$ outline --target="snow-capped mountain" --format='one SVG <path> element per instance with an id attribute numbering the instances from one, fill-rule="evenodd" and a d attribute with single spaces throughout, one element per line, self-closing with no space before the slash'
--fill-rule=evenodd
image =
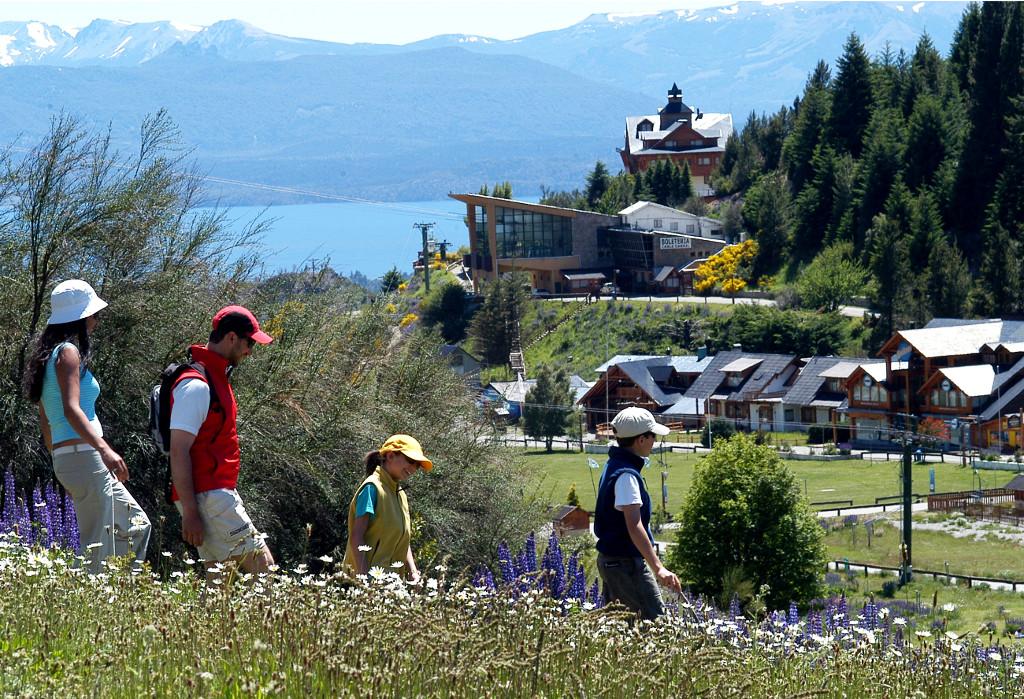
<path id="1" fill-rule="evenodd" d="M 0 66 L 7 67 L 17 65 L 34 64 L 62 49 L 73 41 L 73 37 L 58 26 L 37 22 L 0 22 Z"/>
<path id="2" fill-rule="evenodd" d="M 140 25 L 99 19 L 77 32 L 37 22 L 0 22 L 0 139 L 0 144 L 41 135 L 53 114 L 63 111 L 81 117 L 89 127 L 110 125 L 116 139 L 129 144 L 143 115 L 166 107 L 200 160 L 217 176 L 382 198 L 430 199 L 455 189 L 475 189 L 499 173 L 523 193 L 543 185 L 574 188 L 598 158 L 617 170 L 625 116 L 652 113 L 664 104 L 666 89 L 677 82 L 688 105 L 710 112 L 731 112 L 738 127 L 751 110 L 770 113 L 794 101 L 819 58 L 834 64 L 849 33 L 856 32 L 871 51 L 911 52 L 925 30 L 940 52 L 947 52 L 965 4 L 940 2 L 906 4 L 860 2 L 765 4 L 742 1 L 729 6 L 641 15 L 595 14 L 570 27 L 507 41 L 468 35 L 443 35 L 406 45 L 343 44 L 279 36 L 233 19 L 198 28 L 163 21 Z"/>
<path id="3" fill-rule="evenodd" d="M 147 23 L 134 23 L 97 19 L 76 33 L 70 42 L 53 51 L 39 62 L 44 64 L 63 65 L 111 63 L 137 65 L 158 56 L 175 44 L 186 42 L 201 31 L 201 27 L 190 27 L 167 21 Z"/>

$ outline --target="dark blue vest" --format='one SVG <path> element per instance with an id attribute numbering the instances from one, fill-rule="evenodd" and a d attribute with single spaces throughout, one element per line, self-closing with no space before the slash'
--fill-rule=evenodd
<path id="1" fill-rule="evenodd" d="M 612 446 L 609 451 L 609 457 L 598 494 L 595 510 L 595 534 L 598 540 L 596 547 L 599 552 L 611 556 L 640 558 L 641 554 L 632 541 L 627 530 L 623 513 L 615 508 L 615 484 L 620 475 L 627 473 L 631 474 L 638 480 L 642 501 L 640 513 L 642 524 L 652 544 L 654 539 L 649 526 L 651 515 L 651 501 L 640 471 L 644 462 L 643 458 L 623 448 Z"/>

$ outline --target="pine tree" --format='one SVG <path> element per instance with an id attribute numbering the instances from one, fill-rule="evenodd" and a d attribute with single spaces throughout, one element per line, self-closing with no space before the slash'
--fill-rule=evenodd
<path id="1" fill-rule="evenodd" d="M 1003 107 L 1005 103 L 1000 79 L 1013 70 L 1011 66 L 1001 66 L 1001 54 L 1009 4 L 997 3 L 985 3 L 982 7 L 974 60 L 969 77 L 968 104 L 970 126 L 960 158 L 951 211 L 960 249 L 968 255 L 969 262 L 976 262 L 983 245 L 979 244 L 986 211 L 1002 166 L 1002 152 L 1005 144 Z"/>
<path id="2" fill-rule="evenodd" d="M 855 188 L 855 202 L 856 212 L 851 223 L 850 238 L 858 252 L 865 249 L 865 236 L 872 224 L 874 216 L 882 211 L 903 166 L 902 115 L 897 109 L 878 110 L 871 118 L 871 125 L 863 156 L 857 167 L 857 182 Z"/>
<path id="3" fill-rule="evenodd" d="M 926 95 L 937 97 L 945 92 L 946 67 L 939 52 L 935 47 L 929 35 L 926 31 L 918 41 L 910 61 L 908 76 L 903 97 L 903 103 L 904 115 L 909 117 L 916 106 L 919 98 Z"/>
<path id="4" fill-rule="evenodd" d="M 944 238 L 942 221 L 940 213 L 933 197 L 929 191 L 923 190 L 912 204 L 910 224 L 910 238 L 908 251 L 911 259 L 915 264 L 926 265 L 931 256 L 933 248 Z"/>
<path id="5" fill-rule="evenodd" d="M 813 157 L 825 137 L 831 109 L 831 96 L 826 88 L 809 79 L 803 96 L 796 111 L 793 129 L 784 142 L 782 157 L 794 193 L 797 197 L 813 175 Z"/>
<path id="6" fill-rule="evenodd" d="M 904 178 L 908 186 L 915 191 L 922 186 L 932 186 L 942 164 L 952 153 L 950 139 L 957 135 L 950 133 L 950 125 L 939 98 L 931 94 L 922 94 L 916 100 L 908 123 L 906 152 L 908 156 L 905 163 Z"/>
<path id="7" fill-rule="evenodd" d="M 862 150 L 864 134 L 870 117 L 870 110 L 873 100 L 870 73 L 870 63 L 865 49 L 856 33 L 851 33 L 844 45 L 843 53 L 837 61 L 837 74 L 832 85 L 832 108 L 829 125 L 831 134 L 837 150 L 851 153 L 855 157 L 859 157 Z"/>
<path id="8" fill-rule="evenodd" d="M 835 152 L 828 143 L 823 143 L 816 148 L 810 162 L 811 180 L 796 197 L 793 230 L 793 253 L 798 259 L 805 260 L 813 258 L 821 248 L 828 235 L 829 225 L 833 215 L 835 180 Z"/>
<path id="9" fill-rule="evenodd" d="M 929 272 L 928 277 L 928 294 L 932 315 L 940 317 L 962 317 L 966 314 L 971 285 L 971 278 L 966 262 L 960 252 L 953 247 L 945 236 L 941 236 L 932 248 L 928 261 Z"/>
<path id="10" fill-rule="evenodd" d="M 951 70 L 961 91 L 966 93 L 970 88 L 970 77 L 974 68 L 981 23 L 981 5 L 973 1 L 965 9 L 951 43 L 949 62 Z"/>
<path id="11" fill-rule="evenodd" d="M 908 80 L 909 66 L 910 61 L 902 49 L 895 54 L 888 40 L 877 60 L 871 67 L 872 92 L 874 100 L 874 108 L 889 109 L 903 109 L 903 98 Z"/>
<path id="12" fill-rule="evenodd" d="M 476 350 L 486 364 L 503 366 L 508 363 L 514 339 L 518 331 L 518 324 L 522 308 L 526 301 L 528 293 L 524 284 L 524 276 L 508 274 L 492 281 L 485 286 L 483 302 L 473 317 L 469 329 L 469 334 L 473 339 Z"/>
<path id="13" fill-rule="evenodd" d="M 595 163 L 594 169 L 587 175 L 585 194 L 588 205 L 592 209 L 596 207 L 609 186 L 610 178 L 608 171 L 604 163 L 600 160 Z"/>
<path id="14" fill-rule="evenodd" d="M 405 276 L 399 270 L 394 266 L 384 274 L 381 279 L 380 292 L 382 294 L 392 293 L 398 290 L 399 285 L 405 282 Z"/>
<path id="15" fill-rule="evenodd" d="M 678 207 L 695 195 L 693 190 L 691 170 L 688 161 L 683 161 L 682 167 L 672 162 L 671 175 L 672 188 L 669 202 L 669 206 Z"/>
<path id="16" fill-rule="evenodd" d="M 758 244 L 758 255 L 754 261 L 753 278 L 774 273 L 783 262 L 789 249 L 791 229 L 791 198 L 788 185 L 783 174 L 778 172 L 762 176 L 754 187 L 748 191 L 743 211 L 745 221 Z"/>
<path id="17" fill-rule="evenodd" d="M 1019 260 L 1020 245 L 1012 239 L 1005 227 L 992 214 L 983 232 L 984 244 L 979 272 L 977 277 L 973 309 L 978 315 L 999 316 L 1013 313 L 1020 308 L 1021 274 L 1021 266 Z"/>
<path id="18" fill-rule="evenodd" d="M 541 366 L 536 375 L 536 384 L 526 394 L 523 412 L 523 429 L 525 434 L 532 438 L 545 441 L 546 451 L 551 452 L 553 438 L 567 433 L 572 413 L 573 397 L 568 377 L 564 371 L 556 371 L 546 366 Z"/>
<path id="19" fill-rule="evenodd" d="M 1024 237 L 1021 226 L 1024 222 L 1024 97 L 1011 101 L 1012 113 L 1007 116 L 1007 135 L 1008 141 L 1004 168 L 998 180 L 988 216 L 996 220 L 1012 234 L 1010 235 L 1020 243 Z"/>
<path id="20" fill-rule="evenodd" d="M 902 310 L 911 305 L 912 272 L 908 249 L 907 233 L 883 214 L 879 214 L 874 219 L 870 235 L 872 246 L 869 252 L 869 268 L 876 282 L 875 292 L 872 299 L 872 308 L 880 314 L 880 333 L 887 338 L 898 328 Z"/>

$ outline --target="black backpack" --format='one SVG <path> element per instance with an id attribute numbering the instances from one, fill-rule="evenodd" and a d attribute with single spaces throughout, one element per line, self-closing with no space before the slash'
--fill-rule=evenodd
<path id="1" fill-rule="evenodd" d="M 160 373 L 160 381 L 151 388 L 149 403 L 149 432 L 153 441 L 164 455 L 169 455 L 170 449 L 170 425 L 171 399 L 174 387 L 184 373 L 188 371 L 194 371 L 200 374 L 205 382 L 209 384 L 205 367 L 197 362 L 190 361 L 186 363 L 171 363 Z M 211 385 L 210 390 L 210 403 L 211 409 L 217 400 L 216 393 Z"/>

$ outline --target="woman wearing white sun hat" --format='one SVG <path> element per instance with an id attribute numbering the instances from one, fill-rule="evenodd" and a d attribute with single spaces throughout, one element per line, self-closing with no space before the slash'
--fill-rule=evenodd
<path id="1" fill-rule="evenodd" d="M 38 336 L 34 352 L 25 369 L 24 386 L 29 399 L 39 404 L 40 423 L 44 439 L 51 452 L 55 475 L 74 500 L 82 549 L 89 572 L 100 573 L 105 560 L 111 555 L 133 555 L 137 563 L 144 559 L 150 535 L 150 521 L 123 484 L 129 475 L 124 460 L 103 438 L 103 429 L 94 409 L 100 390 L 99 384 L 88 367 L 91 358 L 90 337 L 98 322 L 97 313 L 108 306 L 86 281 L 73 279 L 58 284 L 51 293 L 51 313 L 46 327 Z"/>

